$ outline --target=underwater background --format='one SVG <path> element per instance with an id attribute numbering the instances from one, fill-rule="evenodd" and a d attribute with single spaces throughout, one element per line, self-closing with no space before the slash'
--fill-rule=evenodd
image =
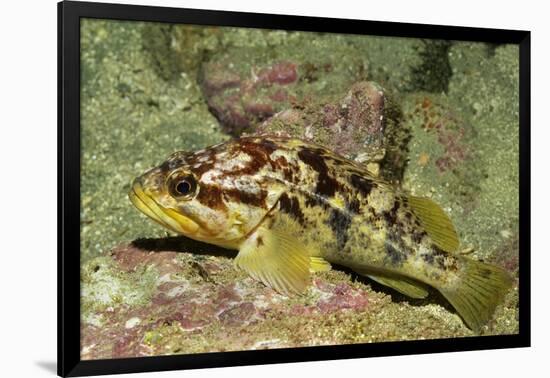
<path id="1" fill-rule="evenodd" d="M 435 292 L 424 300 L 413 300 L 351 272 L 337 269 L 315 275 L 311 289 L 304 297 L 286 298 L 232 268 L 232 252 L 172 235 L 139 213 L 126 197 L 133 179 L 177 150 L 196 150 L 248 132 L 284 132 L 308 137 L 366 165 L 383 177 L 417 195 L 430 197 L 447 211 L 460 236 L 461 249 L 468 250 L 469 256 L 505 267 L 517 280 L 518 263 L 519 51 L 517 46 L 451 41 L 177 25 L 83 19 L 81 25 L 81 357 L 85 359 L 113 358 L 170 354 L 466 336 L 474 336 L 447 302 Z M 517 283 L 482 334 L 518 333 Z M 361 111 L 380 101 L 379 94 L 384 97 L 382 113 L 386 128 L 372 133 L 373 113 Z"/>

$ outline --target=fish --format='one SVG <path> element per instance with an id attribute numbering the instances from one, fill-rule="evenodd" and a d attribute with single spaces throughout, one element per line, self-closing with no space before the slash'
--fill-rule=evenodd
<path id="1" fill-rule="evenodd" d="M 137 209 L 164 227 L 195 240 L 239 251 L 234 260 L 234 266 L 283 295 L 304 294 L 311 282 L 312 274 L 330 270 L 333 264 L 345 267 L 411 298 L 427 298 L 430 286 L 440 292 L 472 330 L 479 331 L 490 319 L 512 284 L 511 276 L 502 268 L 467 257 L 459 252 L 460 243 L 453 223 L 440 206 L 428 198 L 412 195 L 395 185 L 376 177 L 363 165 L 341 156 L 324 147 L 299 139 L 263 135 L 237 138 L 194 152 L 178 151 L 169 156 L 166 161 L 134 179 L 128 197 Z"/>

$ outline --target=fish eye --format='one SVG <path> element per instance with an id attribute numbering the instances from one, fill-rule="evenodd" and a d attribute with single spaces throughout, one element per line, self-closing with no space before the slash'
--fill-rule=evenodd
<path id="1" fill-rule="evenodd" d="M 175 198 L 180 199 L 187 199 L 191 197 L 195 192 L 197 187 L 195 179 L 193 175 L 188 173 L 182 172 L 176 172 L 170 176 L 167 183 L 170 194 Z"/>
<path id="2" fill-rule="evenodd" d="M 188 181 L 184 180 L 183 180 L 176 184 L 175 189 L 178 194 L 183 195 L 188 195 L 191 190 L 191 185 Z"/>

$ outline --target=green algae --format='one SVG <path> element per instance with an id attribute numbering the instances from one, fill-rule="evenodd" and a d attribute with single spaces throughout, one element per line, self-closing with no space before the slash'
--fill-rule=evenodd
<path id="1" fill-rule="evenodd" d="M 476 249 L 473 255 L 479 258 L 488 258 L 499 250 L 502 244 L 513 235 L 518 233 L 519 195 L 519 160 L 518 77 L 518 51 L 516 46 L 504 46 L 496 48 L 493 56 L 489 57 L 485 46 L 478 44 L 457 43 L 448 51 L 453 72 L 448 94 L 433 95 L 412 94 L 404 102 L 405 111 L 408 115 L 407 122 L 414 134 L 410 144 L 411 162 L 407 168 L 405 185 L 418 194 L 429 193 L 449 211 L 462 240 L 463 246 L 472 246 Z M 415 105 L 423 98 L 429 98 L 432 108 L 438 105 L 441 116 L 433 116 L 450 131 L 461 128 L 467 131 L 458 142 L 467 150 L 465 159 L 450 170 L 441 173 L 434 164 L 418 164 L 421 153 L 428 154 L 432 159 L 443 154 L 444 147 L 437 141 L 433 131 L 427 130 L 423 118 L 414 114 Z"/>
<path id="2" fill-rule="evenodd" d="M 451 50 L 451 63 L 456 71 L 455 75 L 456 79 L 452 80 L 449 87 L 449 95 L 455 98 L 454 105 L 470 118 L 470 122 L 476 126 L 477 137 L 473 145 L 477 152 L 478 160 L 472 169 L 483 170 L 486 178 L 480 182 L 480 194 L 479 201 L 484 206 L 478 206 L 463 223 L 463 227 L 470 235 L 467 240 L 476 241 L 482 251 L 479 257 L 486 257 L 498 251 L 498 246 L 507 239 L 505 235 L 518 233 L 519 193 L 519 83 L 518 75 L 519 51 L 517 46 L 504 46 L 496 48 L 493 56 L 487 58 L 487 50 L 474 44 L 462 44 Z M 479 63 L 472 67 L 472 61 Z"/>
<path id="3" fill-rule="evenodd" d="M 90 20 L 82 21 L 81 60 L 82 74 L 81 97 L 82 162 L 81 193 L 81 256 L 84 261 L 99 255 L 122 241 L 135 239 L 139 237 L 159 237 L 167 234 L 159 227 L 152 227 L 133 207 L 126 197 L 132 180 L 147 169 L 159 163 L 175 150 L 194 150 L 228 138 L 220 131 L 216 121 L 201 98 L 200 90 L 194 77 L 183 74 L 170 81 L 163 80 L 151 66 L 155 64 L 143 48 L 142 32 L 146 23 Z"/>
<path id="4" fill-rule="evenodd" d="M 154 290 L 159 276 L 156 268 L 150 266 L 141 268 L 134 272 L 122 272 L 110 256 L 101 256 L 90 260 L 81 267 L 81 316 L 83 321 L 94 324 L 98 323 L 98 319 L 97 315 L 108 308 L 112 308 L 123 305 L 126 306 L 137 306 L 144 305 L 150 302 Z"/>

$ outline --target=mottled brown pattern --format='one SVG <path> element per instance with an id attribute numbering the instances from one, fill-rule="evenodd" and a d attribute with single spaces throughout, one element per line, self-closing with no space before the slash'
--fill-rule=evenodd
<path id="1" fill-rule="evenodd" d="M 390 210 L 383 213 L 383 215 L 389 225 L 393 225 L 398 223 L 397 221 L 398 213 L 400 206 L 400 202 L 398 198 L 396 198 L 393 206 Z"/>
<path id="2" fill-rule="evenodd" d="M 294 176 L 293 171 L 292 169 L 287 167 L 282 170 L 284 177 L 284 179 L 288 182 L 294 182 Z"/>
<path id="3" fill-rule="evenodd" d="M 197 155 L 192 155 L 186 158 L 185 162 L 187 167 L 198 177 L 202 176 L 205 173 L 213 169 L 217 161 L 217 157 L 213 150 L 208 150 L 201 154 Z M 198 161 L 202 158 L 206 158 L 206 161 Z"/>
<path id="4" fill-rule="evenodd" d="M 427 233 L 423 230 L 411 229 L 410 235 L 411 239 L 413 242 L 418 244 L 422 243 L 423 240 L 426 236 L 427 238 Z"/>
<path id="5" fill-rule="evenodd" d="M 301 149 L 298 153 L 298 157 L 306 164 L 312 167 L 318 174 L 317 184 L 315 190 L 316 193 L 323 196 L 330 197 L 334 196 L 336 191 L 341 188 L 340 184 L 329 173 L 323 152 L 323 149 L 312 149 L 307 147 Z"/>
<path id="6" fill-rule="evenodd" d="M 402 236 L 398 233 L 390 233 L 385 243 L 386 257 L 386 263 L 394 268 L 402 266 L 412 251 L 403 244 Z"/>
<path id="7" fill-rule="evenodd" d="M 372 190 L 376 186 L 374 182 L 371 180 L 369 180 L 358 175 L 354 173 L 350 175 L 350 183 L 353 187 L 355 189 L 365 198 L 369 195 Z"/>
<path id="8" fill-rule="evenodd" d="M 355 198 L 354 198 L 346 204 L 346 207 L 349 212 L 353 215 L 356 215 L 360 213 L 360 201 Z"/>
<path id="9" fill-rule="evenodd" d="M 273 163 L 269 156 L 273 150 L 272 144 L 262 143 L 257 143 L 250 139 L 243 139 L 239 144 L 235 146 L 236 151 L 245 153 L 251 157 L 251 161 L 246 164 L 245 167 L 236 169 L 230 172 L 226 172 L 222 177 L 231 176 L 251 175 L 256 173 L 269 162 Z"/>
<path id="10" fill-rule="evenodd" d="M 282 172 L 283 177 L 286 182 L 291 184 L 300 185 L 304 178 L 303 179 L 303 174 L 304 173 L 300 172 L 300 169 L 296 163 L 292 161 L 290 161 L 287 166 L 285 166 L 281 167 L 280 171 Z"/>
<path id="11" fill-rule="evenodd" d="M 288 165 L 287 159 L 281 156 L 274 160 L 275 165 L 279 167 L 287 167 Z"/>
<path id="12" fill-rule="evenodd" d="M 338 249 L 342 250 L 345 246 L 348 240 L 349 236 L 350 227 L 352 222 L 352 215 L 339 209 L 334 208 L 330 210 L 330 215 L 327 221 L 327 223 L 332 230 L 334 234 L 337 241 L 337 245 Z"/>
<path id="13" fill-rule="evenodd" d="M 279 209 L 284 212 L 290 215 L 301 224 L 305 226 L 305 219 L 298 200 L 296 197 L 288 197 L 287 193 L 283 193 L 279 200 Z"/>
<path id="14" fill-rule="evenodd" d="M 220 210 L 226 210 L 226 206 L 223 201 L 222 196 L 223 193 L 221 188 L 217 185 L 207 185 L 201 184 L 200 188 L 196 198 L 200 203 L 213 209 Z"/>
<path id="15" fill-rule="evenodd" d="M 451 270 L 456 271 L 458 268 L 458 263 L 454 256 L 442 250 L 438 247 L 434 245 L 432 253 L 431 262 L 432 264 L 437 266 L 438 268 L 446 271 Z"/>
<path id="16" fill-rule="evenodd" d="M 237 201 L 247 205 L 258 207 L 265 208 L 268 206 L 265 201 L 268 193 L 264 190 L 262 190 L 258 193 L 252 193 L 236 189 L 224 189 L 223 192 L 224 196 L 234 201 Z"/>

